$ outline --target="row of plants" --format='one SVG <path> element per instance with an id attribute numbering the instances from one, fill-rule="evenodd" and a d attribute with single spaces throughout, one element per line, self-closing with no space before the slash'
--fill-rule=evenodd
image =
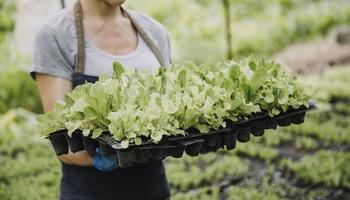
<path id="1" fill-rule="evenodd" d="M 344 126 L 346 127 L 338 125 L 336 120 L 328 121 L 323 121 L 312 118 L 310 120 L 306 121 L 304 126 L 300 126 L 288 127 L 289 131 L 295 135 L 297 136 L 300 135 L 309 136 L 315 138 L 321 139 L 324 143 L 326 145 L 337 143 L 339 144 L 343 143 L 344 144 L 349 143 L 350 139 L 350 137 L 349 132 L 350 128 L 348 125 Z"/>
<path id="2" fill-rule="evenodd" d="M 0 68 L 0 83 L 1 87 L 0 94 L 0 113 L 4 113 L 10 109 L 20 107 L 27 110 L 39 112 L 42 112 L 42 108 L 40 98 L 37 89 L 33 80 L 29 77 L 27 72 L 18 70 L 6 70 L 6 72 Z"/>
<path id="3" fill-rule="evenodd" d="M 218 187 L 210 188 L 206 188 L 205 187 L 198 189 L 194 190 L 190 190 L 182 193 L 180 192 L 172 196 L 172 199 L 177 200 L 199 200 L 197 199 L 204 200 L 216 200 L 220 199 L 220 188 Z"/>
<path id="4" fill-rule="evenodd" d="M 12 109 L 0 115 L 0 195 L 0 199 L 5 200 L 23 199 L 24 200 L 58 199 L 58 194 L 60 173 L 59 162 L 56 158 L 49 144 L 43 141 L 41 137 L 37 133 L 35 125 L 36 115 L 21 108 L 15 108 L 17 109 Z"/>
<path id="5" fill-rule="evenodd" d="M 255 188 L 251 188 L 242 186 L 240 187 L 233 187 L 229 188 L 227 192 L 228 200 L 233 200 L 237 199 L 242 200 L 251 200 L 255 199 L 264 200 L 280 200 L 281 198 L 276 194 L 272 192 L 268 191 L 261 191 Z"/>
<path id="6" fill-rule="evenodd" d="M 231 13 L 232 45 L 234 57 L 238 57 L 250 55 L 261 56 L 270 56 L 281 50 L 289 44 L 300 41 L 306 41 L 325 36 L 331 29 L 341 24 L 348 24 L 350 21 L 350 6 L 347 0 L 329 0 L 323 1 L 318 0 L 306 1 L 298 0 L 294 1 L 288 0 L 257 1 L 251 0 L 228 0 L 232 3 L 230 9 Z M 149 14 L 165 25 L 171 37 L 173 48 L 173 54 L 176 61 L 190 60 L 199 63 L 212 63 L 226 56 L 225 48 L 227 44 L 225 33 L 225 26 L 222 1 L 194 0 L 170 0 L 165 2 L 158 0 L 151 0 L 146 3 L 130 1 L 126 2 L 127 6 L 133 9 Z"/>
<path id="7" fill-rule="evenodd" d="M 86 84 L 78 87 L 65 97 L 64 102 L 57 103 L 53 111 L 39 117 L 39 126 L 44 135 L 67 128 L 69 135 L 80 128 L 85 136 L 92 134 L 93 139 L 99 137 L 102 132 L 109 131 L 117 141 L 121 141 L 124 148 L 128 147 L 129 143 L 142 144 L 142 138 L 150 139 L 157 144 L 164 136 L 185 135 L 184 130 L 194 127 L 202 133 L 206 133 L 211 129 L 216 129 L 226 126 L 226 120 L 236 121 L 250 117 L 254 113 L 267 112 L 271 117 L 291 109 L 297 109 L 303 106 L 309 106 L 310 94 L 307 87 L 298 82 L 295 78 L 284 70 L 281 65 L 270 61 L 249 59 L 238 62 L 225 62 L 214 65 L 197 65 L 193 64 L 175 65 L 169 69 L 161 68 L 152 73 L 146 73 L 135 70 L 126 70 L 117 62 L 114 66 L 114 74 L 112 78 L 100 78 L 99 82 Z"/>
<path id="8" fill-rule="evenodd" d="M 317 184 L 321 184 L 332 187 L 337 187 L 350 188 L 350 176 L 348 168 L 350 164 L 350 152 L 344 152 L 324 151 L 320 150 L 314 155 L 304 157 L 299 161 L 294 162 L 289 159 L 283 161 L 282 165 L 292 170 L 298 178 L 306 183 Z"/>
<path id="9" fill-rule="evenodd" d="M 29 65 L 28 59 L 22 57 L 14 49 L 10 44 L 3 44 L 2 45 L 0 41 L 0 83 L 1 87 L 0 94 L 0 114 L 6 112 L 11 109 L 19 108 L 23 108 L 29 111 L 37 113 L 42 113 L 42 108 L 41 103 L 38 91 L 36 86 L 34 82 L 29 75 L 26 69 Z"/>
<path id="10" fill-rule="evenodd" d="M 330 69 L 329 69 L 324 73 L 320 75 L 314 75 L 303 78 L 302 81 L 308 84 L 314 85 L 314 89 L 315 91 L 313 97 L 321 102 L 326 102 L 326 103 L 330 102 L 341 101 L 349 102 L 350 91 L 350 87 L 348 87 L 346 83 L 350 82 L 350 78 L 348 75 L 350 71 L 348 67 L 335 67 Z"/>
<path id="11" fill-rule="evenodd" d="M 279 154 L 277 150 L 273 148 L 265 146 L 253 141 L 252 143 L 242 144 L 237 144 L 237 149 L 236 147 L 235 151 L 229 152 L 232 154 L 236 154 L 242 156 L 247 156 L 253 158 L 258 158 L 263 160 L 267 162 L 272 162 L 274 159 L 278 158 Z"/>
<path id="12" fill-rule="evenodd" d="M 212 161 L 209 162 L 200 157 L 194 158 L 187 156 L 180 163 L 175 159 L 168 159 L 166 163 L 167 171 L 167 176 L 170 181 L 170 187 L 174 190 L 183 192 L 200 187 L 211 185 L 219 185 L 223 181 L 229 177 L 241 178 L 246 176 L 249 169 L 248 164 L 235 155 L 227 155 L 220 157 L 216 156 L 212 153 Z M 209 154 L 208 157 L 211 157 Z"/>

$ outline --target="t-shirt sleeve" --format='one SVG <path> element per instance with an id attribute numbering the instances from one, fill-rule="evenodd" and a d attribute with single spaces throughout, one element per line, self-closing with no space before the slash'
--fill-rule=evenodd
<path id="1" fill-rule="evenodd" d="M 32 66 L 30 67 L 29 71 L 33 79 L 35 79 L 35 74 L 40 73 L 54 76 L 62 78 L 68 80 L 72 80 L 73 68 L 72 64 L 69 60 L 67 54 L 64 49 L 60 43 L 60 41 L 55 33 L 54 29 L 46 25 L 39 26 L 39 28 L 35 36 L 33 46 Z"/>

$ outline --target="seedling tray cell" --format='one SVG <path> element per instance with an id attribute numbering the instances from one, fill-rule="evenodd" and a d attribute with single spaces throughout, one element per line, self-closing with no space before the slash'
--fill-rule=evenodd
<path id="1" fill-rule="evenodd" d="M 297 113 L 291 116 L 291 122 L 294 124 L 300 124 L 304 123 L 305 118 L 306 114 L 306 112 L 299 112 L 301 113 Z"/>
<path id="2" fill-rule="evenodd" d="M 254 136 L 260 136 L 264 135 L 265 125 L 265 120 L 256 120 L 258 121 L 254 121 L 252 124 L 251 131 Z"/>
<path id="3" fill-rule="evenodd" d="M 268 118 L 270 119 L 266 119 L 266 129 L 277 129 L 277 124 L 278 126 L 277 119 L 275 118 Z"/>
<path id="4" fill-rule="evenodd" d="M 223 136 L 224 143 L 227 150 L 231 150 L 235 148 L 236 146 L 236 131 L 232 130 L 232 132 L 224 133 Z"/>
<path id="5" fill-rule="evenodd" d="M 224 147 L 223 139 L 223 135 L 221 134 L 217 134 L 217 140 L 216 149 L 219 149 Z"/>
<path id="6" fill-rule="evenodd" d="M 169 156 L 176 158 L 181 158 L 183 156 L 184 148 L 183 146 L 174 146 L 174 147 L 169 149 L 168 152 L 169 152 Z"/>
<path id="7" fill-rule="evenodd" d="M 140 163 L 144 163 L 151 159 L 152 157 L 151 152 L 149 150 L 135 149 L 132 153 L 131 157 L 134 157 L 135 158 L 135 162 Z"/>
<path id="8" fill-rule="evenodd" d="M 79 132 L 74 132 L 71 137 L 66 134 L 66 139 L 67 139 L 70 151 L 72 151 L 74 153 L 78 151 L 80 151 L 84 150 L 83 140 L 82 139 L 83 135 Z"/>
<path id="9" fill-rule="evenodd" d="M 83 140 L 84 149 L 87 151 L 92 152 L 96 151 L 95 150 L 99 145 L 99 143 L 95 140 L 89 137 L 83 136 L 82 140 Z"/>
<path id="10" fill-rule="evenodd" d="M 278 126 L 284 127 L 292 125 L 291 124 L 291 117 L 289 116 L 282 116 L 277 118 L 277 122 Z"/>
<path id="11" fill-rule="evenodd" d="M 243 126 L 245 127 L 238 127 L 238 131 L 237 138 L 238 141 L 244 143 L 249 141 L 250 139 L 251 127 L 247 126 Z"/>
<path id="12" fill-rule="evenodd" d="M 150 150 L 152 157 L 152 159 L 161 160 L 165 159 L 165 158 L 167 155 L 167 149 L 159 148 L 154 148 Z"/>
<path id="13" fill-rule="evenodd" d="M 105 156 L 109 156 L 115 154 L 115 152 L 113 148 L 106 144 L 102 143 L 99 144 L 99 145 L 101 152 L 102 155 Z"/>
<path id="14" fill-rule="evenodd" d="M 202 145 L 204 141 L 204 139 L 195 139 L 191 141 L 186 141 L 182 142 L 182 144 L 185 148 L 186 155 L 187 154 L 191 156 L 195 156 L 199 155 L 200 151 L 201 151 Z"/>
<path id="15" fill-rule="evenodd" d="M 134 165 L 135 161 L 136 161 L 134 155 L 134 151 L 132 150 L 128 150 L 124 151 L 118 151 L 117 154 L 118 166 L 124 168 L 130 167 Z"/>
<path id="16" fill-rule="evenodd" d="M 302 108 L 295 110 L 290 110 L 275 117 L 271 117 L 266 113 L 256 114 L 249 118 L 233 122 L 228 120 L 226 122 L 226 128 L 221 128 L 217 130 L 212 130 L 205 134 L 200 133 L 196 128 L 185 129 L 186 135 L 164 137 L 157 145 L 149 140 L 143 140 L 142 144 L 138 145 L 131 143 L 127 149 L 122 148 L 121 143 L 113 139 L 112 135 L 108 132 L 103 133 L 99 138 L 93 139 L 82 135 L 81 131 L 77 131 L 72 134 L 72 137 L 68 137 L 67 131 L 63 130 L 50 134 L 49 138 L 54 148 L 57 155 L 69 153 L 69 149 L 74 152 L 79 151 L 84 149 L 93 153 L 97 147 L 100 147 L 103 155 L 116 155 L 117 157 L 119 166 L 124 168 L 132 166 L 138 163 L 144 163 L 153 160 L 162 160 L 169 156 L 176 158 L 182 157 L 184 152 L 191 156 L 196 156 L 210 152 L 214 152 L 220 149 L 225 148 L 230 151 L 236 147 L 236 141 L 243 142 L 249 142 L 251 133 L 254 136 L 263 136 L 265 129 L 275 129 L 279 126 L 289 126 L 292 124 L 300 124 L 304 122 L 305 116 L 307 111 L 316 107 L 311 103 L 309 108 Z"/>
<path id="17" fill-rule="evenodd" d="M 216 147 L 218 142 L 218 135 L 216 134 L 211 134 L 213 135 L 208 135 L 206 138 L 205 143 L 204 141 L 204 146 L 211 147 Z"/>
<path id="18" fill-rule="evenodd" d="M 67 132 L 63 131 L 57 131 L 59 132 L 52 133 L 49 138 L 52 145 L 55 151 L 56 155 L 58 155 L 67 154 L 69 150 L 68 145 L 65 134 Z"/>

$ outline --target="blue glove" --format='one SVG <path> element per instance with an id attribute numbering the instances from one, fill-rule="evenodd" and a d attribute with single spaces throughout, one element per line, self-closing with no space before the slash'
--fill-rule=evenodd
<path id="1" fill-rule="evenodd" d="M 96 148 L 96 153 L 94 157 L 93 158 L 93 166 L 97 169 L 101 171 L 102 171 L 106 172 L 111 171 L 117 168 L 118 166 L 117 162 L 117 158 L 116 155 L 107 156 L 103 156 L 101 153 L 100 147 Z"/>

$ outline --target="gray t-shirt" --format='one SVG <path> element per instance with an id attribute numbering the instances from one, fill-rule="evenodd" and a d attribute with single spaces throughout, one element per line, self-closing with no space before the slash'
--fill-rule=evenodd
<path id="1" fill-rule="evenodd" d="M 29 70 L 33 78 L 36 72 L 50 75 L 70 80 L 72 80 L 74 69 L 75 57 L 77 50 L 74 18 L 66 8 L 55 15 L 51 16 L 39 27 L 35 37 L 33 50 L 32 65 Z M 143 70 L 149 70 L 161 66 L 153 53 L 140 36 L 138 34 L 138 46 L 134 51 L 126 55 L 112 55 L 105 52 L 95 46 L 92 41 L 85 39 L 85 47 L 86 55 L 85 74 L 89 75 L 98 76 L 104 73 L 108 75 L 112 73 L 112 65 L 113 61 L 117 61 L 127 68 L 135 68 Z M 171 66 L 171 55 L 169 37 L 164 27 L 149 16 L 144 15 L 134 11 L 128 11 L 151 37 L 163 55 L 167 67 Z"/>

